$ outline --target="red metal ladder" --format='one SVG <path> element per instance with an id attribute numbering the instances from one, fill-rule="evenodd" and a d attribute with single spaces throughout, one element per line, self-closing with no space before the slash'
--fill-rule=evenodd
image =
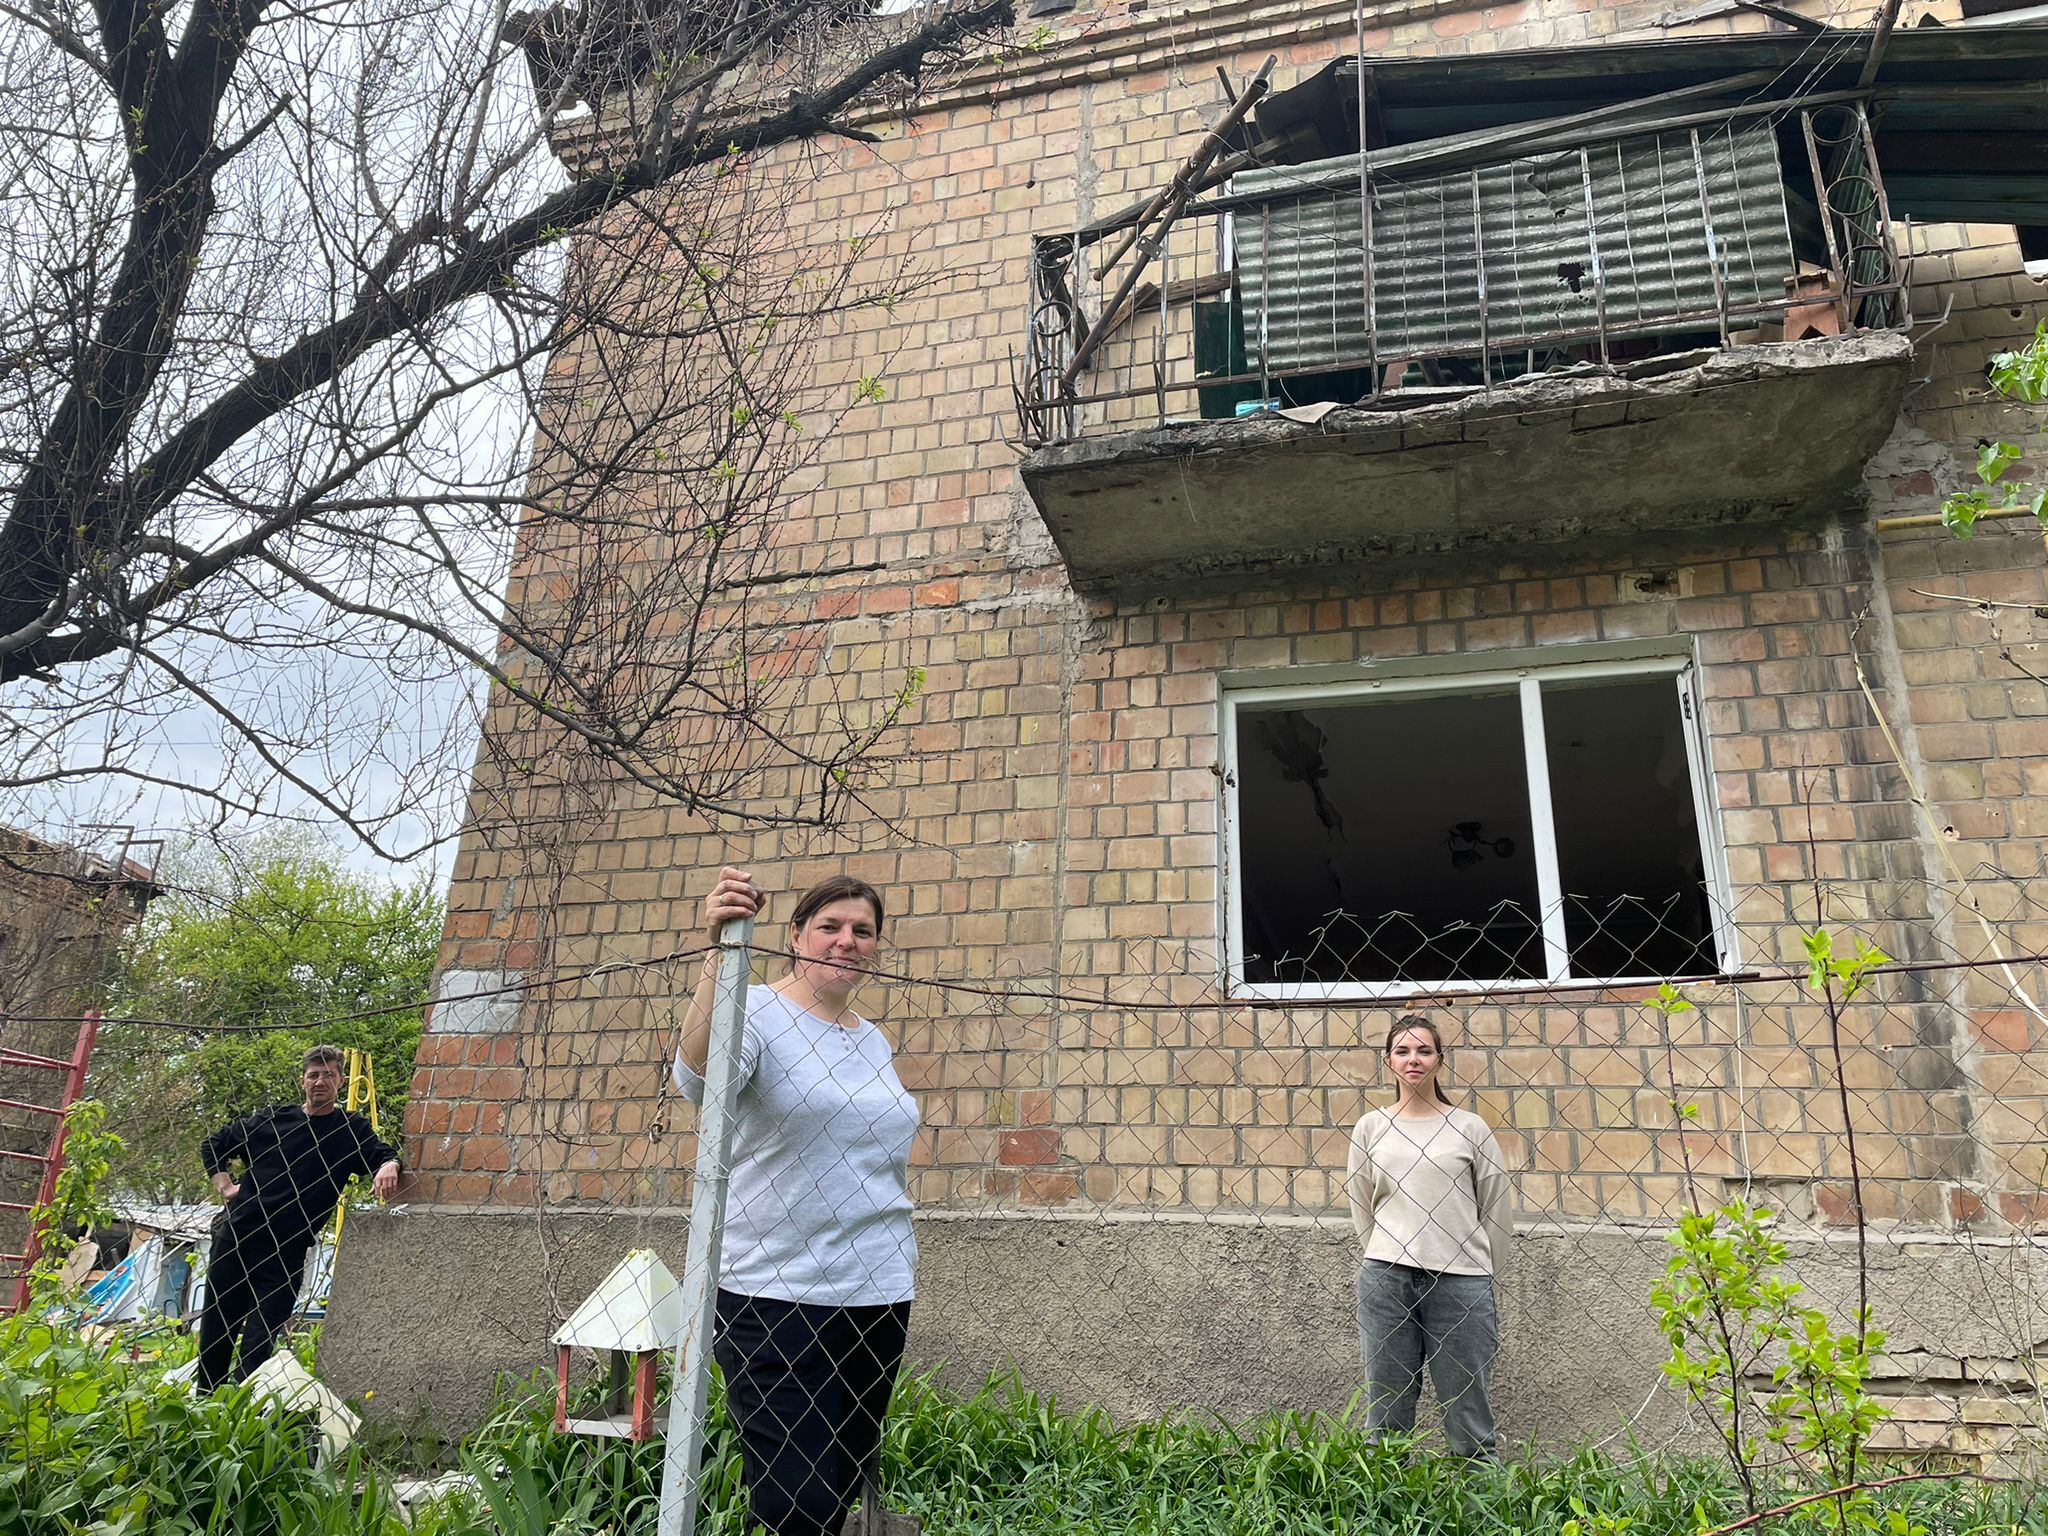
<path id="1" fill-rule="evenodd" d="M 37 1163 L 42 1168 L 35 1202 L 0 1201 L 0 1209 L 30 1212 L 52 1201 L 63 1162 L 69 1109 L 82 1094 L 87 1067 L 101 1019 L 97 1008 L 85 1014 L 70 1061 L 0 1046 L 0 1066 L 27 1067 L 64 1073 L 58 1104 L 52 1105 L 0 1098 L 0 1107 L 53 1117 L 53 1126 L 48 1148 L 43 1154 L 0 1150 L 0 1159 Z M 31 1223 L 22 1253 L 0 1254 L 0 1264 L 18 1265 L 12 1297 L 0 1312 L 17 1312 L 27 1305 L 31 1272 L 41 1253 L 41 1232 Z"/>

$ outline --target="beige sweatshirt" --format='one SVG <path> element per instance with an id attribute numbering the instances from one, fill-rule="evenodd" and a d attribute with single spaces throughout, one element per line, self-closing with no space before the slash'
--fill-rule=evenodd
<path id="1" fill-rule="evenodd" d="M 1424 1117 L 1397 1116 L 1391 1106 L 1368 1111 L 1357 1123 L 1350 1136 L 1347 1184 L 1351 1212 L 1367 1258 L 1441 1273 L 1498 1275 L 1506 1260 L 1512 1231 L 1509 1182 L 1497 1140 L 1486 1122 L 1468 1111 L 1441 1105 L 1441 1114 Z"/>

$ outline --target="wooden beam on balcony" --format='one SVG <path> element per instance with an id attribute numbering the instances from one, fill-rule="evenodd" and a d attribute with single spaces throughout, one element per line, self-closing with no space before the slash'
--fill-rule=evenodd
<path id="1" fill-rule="evenodd" d="M 1268 55 L 1258 72 L 1235 103 L 1220 117 L 1134 229 L 1124 249 L 1135 247 L 1137 255 L 1105 311 L 1076 348 L 1061 378 L 1060 393 L 1069 393 L 1082 368 L 1107 335 L 1114 313 L 1129 297 L 1172 226 L 1234 131 L 1268 90 L 1271 73 L 1278 64 L 1277 55 Z M 1142 232 L 1148 220 L 1153 224 L 1149 232 Z"/>
<path id="2" fill-rule="evenodd" d="M 1227 292 L 1235 286 L 1236 276 L 1231 272 L 1220 272 L 1184 279 L 1174 279 L 1166 285 L 1165 300 L 1168 304 L 1182 303 Z M 1113 331 L 1129 321 L 1134 314 L 1157 303 L 1161 297 L 1158 284 L 1149 281 L 1142 284 L 1115 310 L 1110 313 L 1106 331 Z"/>

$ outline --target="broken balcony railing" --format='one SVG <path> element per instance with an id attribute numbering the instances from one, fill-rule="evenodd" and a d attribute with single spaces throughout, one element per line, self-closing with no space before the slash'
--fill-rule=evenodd
<path id="1" fill-rule="evenodd" d="M 1035 444 L 1312 402 L 1365 403 L 1416 385 L 1482 387 L 1537 373 L 1618 366 L 1672 353 L 1905 325 L 1907 284 L 1863 101 L 1850 95 L 1718 110 L 1571 141 L 1537 138 L 1474 164 L 1469 146 L 1421 144 L 1294 165 L 1240 169 L 1222 193 L 1177 204 L 1140 240 L 1128 238 L 1143 213 L 1035 241 L 1021 410 L 1026 438 Z M 1150 260 L 1142 287 L 1117 272 L 1116 254 Z M 1101 243 L 1122 233 L 1111 260 L 1098 266 Z"/>

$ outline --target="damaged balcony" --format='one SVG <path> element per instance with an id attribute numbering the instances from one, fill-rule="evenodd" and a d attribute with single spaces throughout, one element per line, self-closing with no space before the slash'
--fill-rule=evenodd
<path id="1" fill-rule="evenodd" d="M 1264 73 L 1245 88 L 1166 189 L 1124 215 L 1036 241 L 1021 413 L 1028 444 L 1022 477 L 1081 591 L 1133 592 L 1243 573 L 1433 555 L 1479 545 L 1497 550 L 1643 531 L 1816 516 L 1850 504 L 1863 467 L 1891 430 L 1909 374 L 1907 288 L 1866 90 L 1850 89 L 1760 101 L 1755 71 L 1562 114 L 1389 145 L 1370 61 L 1346 61 L 1314 85 L 1267 98 Z"/>

